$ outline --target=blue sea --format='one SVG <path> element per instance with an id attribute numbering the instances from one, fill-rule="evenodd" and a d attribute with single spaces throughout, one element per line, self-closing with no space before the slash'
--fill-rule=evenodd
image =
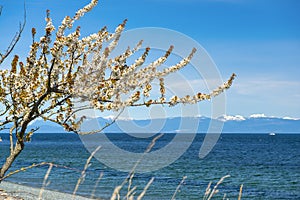
<path id="1" fill-rule="evenodd" d="M 156 171 L 144 173 L 135 173 L 132 184 L 137 187 L 137 196 L 143 189 L 149 180 L 154 177 L 154 181 L 147 191 L 144 199 L 170 199 L 183 177 L 187 176 L 176 195 L 176 199 L 202 199 L 207 185 L 211 180 L 213 187 L 220 178 L 226 175 L 231 175 L 218 187 L 219 193 L 215 196 L 222 200 L 224 193 L 228 199 L 237 199 L 241 183 L 243 186 L 242 199 L 300 199 L 300 134 L 277 134 L 273 137 L 266 134 L 222 134 L 212 151 L 204 159 L 199 159 L 199 150 L 205 135 L 198 133 L 192 144 L 182 156 L 170 165 Z M 42 162 L 50 162 L 60 165 L 53 168 L 49 176 L 47 189 L 70 193 L 72 193 L 87 159 L 90 155 L 83 144 L 79 136 L 70 133 L 42 134 L 37 133 L 33 137 L 31 142 L 27 143 L 24 150 L 14 163 L 12 170 Z M 94 198 L 109 199 L 115 187 L 121 184 L 129 173 L 119 171 L 104 165 L 96 159 L 92 159 L 91 164 L 87 170 L 84 181 L 79 187 L 77 194 L 89 197 L 93 194 Z M 41 187 L 49 166 L 43 166 L 15 174 L 6 180 L 35 187 Z M 125 134 L 114 134 L 108 134 L 109 139 L 121 148 L 134 149 L 139 152 L 145 150 L 152 139 L 136 139 Z M 0 145 L 1 164 L 4 160 L 4 155 L 8 155 L 9 143 L 7 134 L 0 134 L 3 140 Z M 152 152 L 166 145 L 174 138 L 175 134 L 166 134 L 158 140 L 152 150 Z M 125 195 L 127 191 L 127 184 L 120 194 Z M 98 178 L 102 173 L 102 179 Z"/>

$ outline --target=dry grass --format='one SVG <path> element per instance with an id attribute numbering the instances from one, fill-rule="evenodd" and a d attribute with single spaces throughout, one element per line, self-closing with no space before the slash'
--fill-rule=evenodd
<path id="1" fill-rule="evenodd" d="M 42 199 L 42 195 L 44 191 L 44 188 L 48 186 L 46 185 L 48 185 L 51 183 L 47 181 L 50 173 L 53 167 L 53 164 L 50 164 L 48 169 L 44 177 L 42 188 L 41 187 L 38 199 L 40 200 Z"/>
<path id="2" fill-rule="evenodd" d="M 171 199 L 171 200 L 175 200 L 175 198 L 180 188 L 184 183 L 184 182 L 187 177 L 188 176 L 184 176 L 179 184 L 176 189 Z"/>
<path id="3" fill-rule="evenodd" d="M 241 200 L 243 188 L 243 183 L 240 187 L 239 195 L 238 200 Z"/>
<path id="4" fill-rule="evenodd" d="M 86 171 L 88 168 L 90 164 L 91 159 L 93 158 L 97 151 L 100 151 L 98 150 L 102 147 L 100 146 L 98 146 L 91 154 L 87 160 L 85 164 L 84 168 L 81 173 L 81 175 L 77 182 L 77 183 L 73 192 L 73 198 L 75 198 L 75 196 L 80 184 L 84 181 L 86 175 Z"/>
<path id="5" fill-rule="evenodd" d="M 225 175 L 227 176 L 222 177 L 212 189 L 211 190 L 211 186 L 212 182 L 209 183 L 207 188 L 206 189 L 205 196 L 204 194 L 203 200 L 211 200 L 213 196 L 217 194 L 220 191 L 217 189 L 218 187 L 225 179 L 230 177 L 230 175 Z M 226 193 L 225 196 L 224 195 L 223 200 L 226 196 Z"/>
<path id="6" fill-rule="evenodd" d="M 154 138 L 151 142 L 147 148 L 144 153 L 139 160 L 137 160 L 130 173 L 129 173 L 127 178 L 123 181 L 121 185 L 120 185 L 115 188 L 113 193 L 110 199 L 113 200 L 120 200 L 121 197 L 120 192 L 123 187 L 128 183 L 127 192 L 123 199 L 130 200 L 134 199 L 136 187 L 133 187 L 132 189 L 132 184 L 135 171 L 136 168 L 143 159 L 145 155 L 151 151 L 151 150 L 155 145 L 157 140 L 163 136 L 163 134 L 160 134 Z M 142 199 L 148 189 L 154 180 L 154 178 L 151 178 L 140 195 L 139 194 L 138 199 Z"/>

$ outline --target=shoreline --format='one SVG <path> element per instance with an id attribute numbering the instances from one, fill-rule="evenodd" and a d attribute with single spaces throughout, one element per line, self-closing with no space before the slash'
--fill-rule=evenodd
<path id="1" fill-rule="evenodd" d="M 0 182 L 0 200 L 37 200 L 39 196 L 41 188 L 35 188 L 5 181 Z M 91 200 L 91 198 L 84 197 L 76 195 L 73 198 L 73 195 L 71 194 L 45 189 L 44 190 L 42 194 L 42 199 L 45 200 L 64 199 L 85 200 Z"/>

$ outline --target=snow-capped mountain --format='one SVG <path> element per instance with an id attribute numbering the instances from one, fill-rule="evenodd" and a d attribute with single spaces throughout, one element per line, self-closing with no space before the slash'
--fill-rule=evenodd
<path id="1" fill-rule="evenodd" d="M 234 133 L 266 133 L 270 132 L 285 133 L 300 133 L 300 119 L 288 117 L 283 117 L 283 118 L 271 116 L 267 116 L 264 114 L 253 114 L 248 117 L 244 117 L 239 115 L 233 116 L 222 116 L 221 118 L 217 118 L 225 123 L 224 124 L 223 132 Z"/>
<path id="2" fill-rule="evenodd" d="M 189 133 L 191 132 L 206 133 L 209 126 L 223 126 L 222 133 L 268 133 L 272 132 L 279 133 L 300 133 L 300 119 L 288 117 L 279 118 L 277 117 L 269 117 L 263 114 L 253 114 L 252 116 L 246 117 L 239 115 L 232 116 L 224 115 L 218 118 L 214 119 L 202 116 L 194 117 L 176 117 L 161 119 L 131 120 L 133 119 L 119 119 L 113 124 L 103 131 L 107 133 L 126 132 L 132 132 L 136 133 L 141 132 L 155 133 L 159 132 L 170 133 L 184 132 Z M 29 129 L 39 127 L 38 132 L 45 133 L 52 133 L 65 132 L 62 127 L 51 122 L 46 122 L 42 120 L 37 120 L 30 125 Z M 99 118 L 87 121 L 85 125 L 90 128 L 104 126 L 112 121 L 111 117 L 103 118 Z"/>

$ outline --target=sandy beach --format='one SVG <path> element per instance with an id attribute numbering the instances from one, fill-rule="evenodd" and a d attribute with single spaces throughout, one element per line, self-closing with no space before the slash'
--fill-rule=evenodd
<path id="1" fill-rule="evenodd" d="M 39 196 L 41 188 L 34 188 L 22 185 L 11 183 L 6 181 L 2 181 L 0 185 L 0 200 L 37 200 Z M 44 190 L 42 194 L 42 199 L 45 200 L 67 199 L 82 200 L 92 200 L 89 198 L 84 197 L 80 196 L 77 196 L 73 197 L 73 195 L 55 191 L 48 190 Z"/>

